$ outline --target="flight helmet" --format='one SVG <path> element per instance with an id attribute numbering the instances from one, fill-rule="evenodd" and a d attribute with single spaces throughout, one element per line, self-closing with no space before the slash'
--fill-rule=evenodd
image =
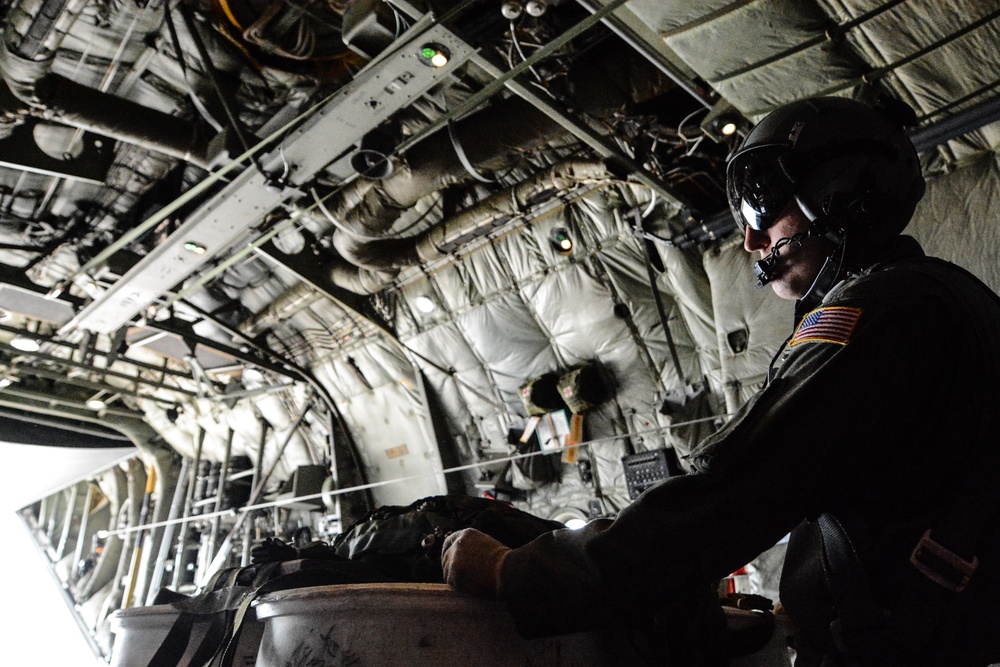
<path id="1" fill-rule="evenodd" d="M 775 110 L 756 125 L 730 159 L 727 168 L 727 191 L 730 208 L 741 231 L 749 227 L 761 232 L 769 227 L 793 199 L 813 224 L 809 235 L 842 238 L 848 231 L 853 238 L 885 239 L 900 233 L 908 223 L 925 188 L 917 154 L 903 127 L 916 121 L 912 109 L 894 99 L 876 107 L 846 98 L 824 97 L 798 101 Z"/>

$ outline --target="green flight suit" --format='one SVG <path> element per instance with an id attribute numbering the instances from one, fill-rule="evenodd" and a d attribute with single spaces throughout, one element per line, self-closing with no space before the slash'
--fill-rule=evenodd
<path id="1" fill-rule="evenodd" d="M 989 290 L 971 275 L 943 261 L 926 257 L 914 239 L 899 237 L 878 263 L 834 287 L 810 319 L 807 315 L 775 362 L 768 385 L 719 431 L 692 452 L 693 473 L 666 481 L 646 492 L 614 520 L 596 520 L 581 530 L 552 532 L 509 554 L 501 574 L 500 590 L 522 633 L 529 637 L 559 634 L 657 614 L 682 619 L 685 610 L 676 608 L 695 590 L 734 572 L 795 528 L 782 577 L 782 601 L 808 641 L 822 654 L 835 651 L 827 627 L 836 614 L 810 519 L 832 512 L 847 529 L 878 604 L 891 610 L 912 573 L 908 558 L 919 539 L 961 489 L 971 470 L 999 459 L 986 459 L 1000 440 L 1000 307 Z M 986 664 L 961 653 L 985 631 L 973 621 L 962 625 L 970 635 L 941 650 L 950 661 L 926 664 Z M 1000 593 L 996 578 L 997 540 L 987 534 L 978 586 Z M 919 649 L 920 660 L 932 649 Z"/>

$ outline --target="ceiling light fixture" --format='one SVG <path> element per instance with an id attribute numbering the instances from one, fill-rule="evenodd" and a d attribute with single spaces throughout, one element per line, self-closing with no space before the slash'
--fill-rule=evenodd
<path id="1" fill-rule="evenodd" d="M 563 227 L 558 227 L 553 230 L 549 238 L 550 244 L 555 252 L 561 255 L 569 255 L 573 252 L 574 244 L 573 240 L 568 230 Z"/>
<path id="2" fill-rule="evenodd" d="M 20 334 L 19 334 L 10 341 L 10 345 L 16 349 L 25 352 L 35 352 L 39 351 L 41 346 L 39 340 Z"/>
<path id="3" fill-rule="evenodd" d="M 86 408 L 96 411 L 104 410 L 107 406 L 103 400 L 99 399 L 90 399 L 86 401 Z"/>
<path id="4" fill-rule="evenodd" d="M 242 369 L 242 379 L 253 383 L 262 382 L 264 378 L 263 374 L 258 369 L 250 367 Z"/>
<path id="5" fill-rule="evenodd" d="M 414 307 L 421 312 L 425 314 L 429 314 L 436 310 L 436 305 L 432 298 L 425 295 L 416 296 L 413 301 Z"/>
<path id="6" fill-rule="evenodd" d="M 743 128 L 747 127 L 748 123 L 737 109 L 725 101 L 720 101 L 709 111 L 700 124 L 700 128 L 708 137 L 717 142 L 722 141 L 734 136 Z"/>

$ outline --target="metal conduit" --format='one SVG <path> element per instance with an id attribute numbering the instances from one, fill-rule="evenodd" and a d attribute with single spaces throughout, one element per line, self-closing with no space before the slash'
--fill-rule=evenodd
<path id="1" fill-rule="evenodd" d="M 175 524 L 168 522 L 175 521 L 180 515 L 184 505 L 188 486 L 191 459 L 183 456 L 180 471 L 177 478 L 164 532 L 161 538 L 159 549 L 146 595 L 146 606 L 152 605 L 156 595 L 161 587 L 164 572 L 165 564 L 174 541 L 174 534 Z"/>
<path id="2" fill-rule="evenodd" d="M 961 135 L 977 130 L 987 124 L 1000 120 L 1000 94 L 977 104 L 952 116 L 920 130 L 912 135 L 911 139 L 918 153 L 925 152 Z"/>

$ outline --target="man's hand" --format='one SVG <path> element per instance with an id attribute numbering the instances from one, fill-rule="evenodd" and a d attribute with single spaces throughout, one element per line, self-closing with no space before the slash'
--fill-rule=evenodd
<path id="1" fill-rule="evenodd" d="M 491 537 L 477 530 L 469 528 L 448 535 L 443 543 L 442 554 L 442 566 L 445 582 L 455 590 L 481 596 L 496 597 L 498 593 L 501 569 L 510 549 Z"/>

